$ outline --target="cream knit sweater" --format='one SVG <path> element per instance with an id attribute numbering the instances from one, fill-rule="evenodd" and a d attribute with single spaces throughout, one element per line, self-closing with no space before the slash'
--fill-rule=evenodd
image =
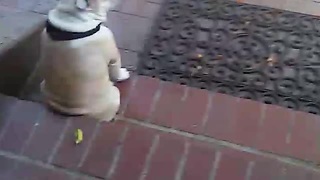
<path id="1" fill-rule="evenodd" d="M 44 73 L 44 81 L 42 84 L 42 91 L 46 98 L 48 104 L 53 108 L 59 111 L 67 114 L 76 115 L 85 114 L 101 120 L 109 121 L 115 116 L 120 104 L 120 95 L 119 91 L 110 80 L 111 79 L 118 81 L 129 78 L 129 73 L 123 68 L 121 68 L 121 59 L 112 33 L 106 26 L 101 26 L 98 32 L 90 36 L 79 39 L 64 41 L 53 41 L 47 34 L 45 30 L 42 35 L 42 69 Z M 105 20 L 107 10 L 111 7 L 109 0 L 90 0 L 90 6 L 76 5 L 77 1 L 84 1 L 79 3 L 85 3 L 85 0 L 62 0 L 54 10 L 50 11 L 48 18 L 51 24 L 60 29 L 71 32 L 84 32 L 95 28 L 99 24 Z"/>
<path id="2" fill-rule="evenodd" d="M 115 3 L 110 0 L 88 0 L 90 4 L 87 5 L 87 7 L 78 7 L 82 4 L 87 4 L 85 0 L 60 0 L 60 1 L 55 9 L 50 11 L 48 15 L 48 19 L 53 25 L 62 30 L 73 32 L 83 32 L 88 31 L 94 28 L 102 22 L 106 21 L 106 13 Z"/>

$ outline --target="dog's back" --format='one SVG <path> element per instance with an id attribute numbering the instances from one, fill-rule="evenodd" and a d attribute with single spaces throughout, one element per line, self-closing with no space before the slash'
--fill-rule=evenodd
<path id="1" fill-rule="evenodd" d="M 108 52 L 108 43 L 112 37 L 112 33 L 107 28 L 103 27 L 96 33 L 87 37 L 79 39 L 64 41 L 53 41 L 45 30 L 42 35 L 43 43 L 43 59 L 42 64 L 47 71 L 43 73 L 46 80 L 45 85 L 45 92 L 54 99 L 61 104 L 65 104 L 67 106 L 85 106 L 89 104 L 97 104 L 93 101 L 100 99 L 108 100 L 108 97 L 104 97 L 108 91 L 113 90 L 110 86 L 113 86 L 109 78 L 108 69 L 108 61 L 111 60 L 110 52 Z"/>
<path id="2" fill-rule="evenodd" d="M 42 84 L 42 89 L 47 101 L 51 107 L 57 110 L 68 114 L 79 115 L 83 114 L 90 115 L 99 119 L 109 121 L 115 116 L 120 104 L 120 95 L 119 91 L 110 80 L 110 76 L 115 82 L 129 78 L 129 72 L 125 69 L 121 68 L 121 59 L 112 32 L 106 27 L 100 24 L 106 19 L 106 14 L 111 4 L 111 0 L 61 0 L 57 7 L 49 12 L 46 28 L 42 34 L 42 66 L 44 77 L 44 81 Z"/>

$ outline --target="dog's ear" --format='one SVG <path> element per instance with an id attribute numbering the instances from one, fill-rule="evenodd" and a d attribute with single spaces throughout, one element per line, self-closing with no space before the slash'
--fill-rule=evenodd
<path id="1" fill-rule="evenodd" d="M 89 6 L 89 4 L 88 0 L 76 0 L 76 7 L 82 10 L 86 10 Z"/>

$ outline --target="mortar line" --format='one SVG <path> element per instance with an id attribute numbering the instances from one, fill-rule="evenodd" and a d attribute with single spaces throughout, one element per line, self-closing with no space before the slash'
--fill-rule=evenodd
<path id="1" fill-rule="evenodd" d="M 24 144 L 19 154 L 23 154 L 33 138 L 35 133 L 36 129 L 39 128 L 40 123 L 46 120 L 46 115 L 47 113 L 45 109 L 42 109 L 36 120 L 33 125 L 31 132 Z"/>
<path id="2" fill-rule="evenodd" d="M 136 18 L 146 19 L 149 20 L 153 20 L 154 18 L 144 16 L 130 13 L 123 12 L 119 10 L 110 10 L 110 12 L 124 14 L 122 15 L 134 16 Z M 154 3 L 152 4 L 156 4 L 158 3 Z"/>
<path id="3" fill-rule="evenodd" d="M 150 122 L 153 120 L 152 118 L 153 118 L 152 116 L 154 113 L 156 109 L 156 106 L 163 92 L 162 92 L 164 88 L 164 82 L 162 81 L 159 82 L 159 87 L 158 87 L 152 100 L 150 111 L 149 110 L 148 116 L 149 118 L 145 121 Z"/>
<path id="4" fill-rule="evenodd" d="M 140 176 L 139 180 L 145 180 L 146 177 L 150 168 L 150 164 L 154 154 L 158 146 L 160 137 L 158 133 L 154 138 L 154 139 L 149 152 L 147 156 L 146 160 L 144 164 L 144 167 Z"/>
<path id="5" fill-rule="evenodd" d="M 272 153 L 259 150 L 254 148 L 225 141 L 216 139 L 212 137 L 210 137 L 203 135 L 195 134 L 188 132 L 178 130 L 153 124 L 146 122 L 139 121 L 127 118 L 121 117 L 123 118 L 118 118 L 119 120 L 127 122 L 131 124 L 139 125 L 148 128 L 159 130 L 165 132 L 174 134 L 197 140 L 202 141 L 209 143 L 215 144 L 219 146 L 230 148 L 241 151 L 254 154 L 257 155 L 278 160 L 278 161 L 290 164 L 301 167 L 302 166 L 306 167 L 308 169 L 320 172 L 320 171 L 317 166 L 314 165 L 311 161 L 307 161 L 291 157 L 286 156 L 282 156 Z"/>
<path id="6" fill-rule="evenodd" d="M 180 102 L 184 103 L 187 99 L 188 95 L 189 97 L 190 91 L 190 87 L 186 86 L 184 86 L 183 96 L 182 94 L 180 101 Z"/>
<path id="7" fill-rule="evenodd" d="M 56 155 L 58 150 L 62 143 L 63 139 L 64 139 L 67 132 L 67 130 L 69 127 L 70 125 L 71 127 L 71 121 L 70 119 L 72 118 L 67 118 L 66 121 L 67 121 L 63 129 L 61 134 L 56 142 L 55 146 L 54 146 L 52 151 L 47 161 L 47 163 L 50 163 L 51 164 L 53 160 Z"/>
<path id="8" fill-rule="evenodd" d="M 119 112 L 120 115 L 124 115 L 124 114 L 126 110 L 132 95 L 133 91 L 134 91 L 138 80 L 138 76 L 131 74 L 129 75 L 134 77 L 133 78 L 130 86 L 129 89 L 128 95 L 124 103 L 123 108 L 121 111 L 122 112 Z"/>
<path id="9" fill-rule="evenodd" d="M 212 168 L 210 173 L 209 176 L 209 180 L 214 180 L 216 176 L 219 165 L 221 158 L 221 153 L 220 151 L 216 151 L 215 154 L 215 158 L 212 164 Z"/>
<path id="10" fill-rule="evenodd" d="M 100 122 L 99 120 L 98 122 L 97 122 L 92 135 L 88 143 L 88 145 L 84 152 L 78 165 L 78 168 L 80 168 L 83 164 L 87 157 L 91 148 L 96 137 L 99 131 L 101 123 Z"/>
<path id="11" fill-rule="evenodd" d="M 287 167 L 281 167 L 280 170 L 280 176 L 283 180 L 284 179 L 287 173 L 287 169 L 288 171 Z"/>
<path id="12" fill-rule="evenodd" d="M 259 127 L 263 127 L 263 126 L 265 122 L 266 115 L 267 105 L 266 104 L 262 104 L 261 109 L 261 113 L 259 121 L 258 120 Z"/>
<path id="13" fill-rule="evenodd" d="M 291 116 L 292 120 L 289 122 L 289 126 L 288 131 L 286 135 L 286 143 L 289 144 L 290 144 L 291 140 L 292 132 L 294 126 L 296 122 L 296 118 L 295 113 L 292 112 Z"/>
<path id="14" fill-rule="evenodd" d="M 23 102 L 22 101 L 19 101 L 17 102 L 13 105 L 11 105 L 13 106 L 9 108 L 11 109 L 7 112 L 6 117 L 8 120 L 5 124 L 3 128 L 1 133 L 0 134 L 0 142 L 4 137 L 4 136 L 8 130 L 8 128 L 12 122 L 13 121 L 14 121 L 12 117 L 12 113 L 14 113 L 14 109 L 18 107 L 16 106 L 20 105 L 18 104 Z"/>
<path id="15" fill-rule="evenodd" d="M 206 107 L 205 113 L 201 124 L 201 132 L 205 132 L 206 130 L 205 128 L 209 119 L 209 115 L 211 114 L 209 114 L 212 107 L 213 101 L 213 97 L 214 99 L 215 94 L 211 93 L 207 93 L 209 94 L 207 105 L 207 109 Z"/>
<path id="16" fill-rule="evenodd" d="M 250 179 L 252 175 L 253 169 L 255 162 L 251 161 L 250 161 L 247 168 L 246 173 L 246 175 L 245 180 L 250 180 Z"/>
<path id="17" fill-rule="evenodd" d="M 260 117 L 258 121 L 258 127 L 259 131 L 261 128 L 262 130 L 264 126 L 266 119 L 265 121 L 266 117 L 267 106 L 266 104 L 262 104 L 261 109 L 261 113 Z M 263 138 L 264 134 L 264 132 L 260 132 L 260 134 L 259 132 L 256 138 L 255 146 L 257 146 L 258 142 Z"/>
<path id="18" fill-rule="evenodd" d="M 113 154 L 114 154 L 114 157 L 112 161 L 111 166 L 109 170 L 106 174 L 105 180 L 106 179 L 111 179 L 111 178 L 114 174 L 117 168 L 118 163 L 120 159 L 122 151 L 124 144 L 124 142 L 127 136 L 129 130 L 129 126 L 126 126 L 122 133 L 120 138 L 119 139 L 119 144 L 116 148 Z"/>
<path id="19" fill-rule="evenodd" d="M 13 153 L 0 150 L 0 156 L 3 156 L 14 160 L 18 162 L 18 163 L 15 164 L 19 164 L 19 162 L 27 163 L 30 164 L 44 168 L 55 171 L 59 171 L 66 174 L 70 175 L 72 177 L 76 176 L 79 177 L 85 177 L 89 178 L 93 180 L 99 180 L 102 178 L 97 178 L 93 176 L 91 176 L 75 170 L 63 168 L 59 166 L 54 166 L 56 165 L 46 163 L 38 160 L 30 159 L 29 157 L 15 154 Z M 17 165 L 16 168 L 18 167 Z"/>
<path id="20" fill-rule="evenodd" d="M 190 144 L 190 143 L 186 138 L 184 146 L 184 150 L 179 163 L 178 168 L 175 175 L 175 180 L 181 180 L 183 179 L 182 175 L 183 176 L 185 166 L 189 152 Z"/>

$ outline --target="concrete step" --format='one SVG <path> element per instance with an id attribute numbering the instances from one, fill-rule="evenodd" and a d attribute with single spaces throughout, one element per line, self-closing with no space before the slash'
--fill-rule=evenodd
<path id="1" fill-rule="evenodd" d="M 2 93 L 10 96 L 14 96 L 18 97 L 27 80 L 30 75 L 34 70 L 35 66 L 39 59 L 40 41 L 40 32 L 42 31 L 44 23 L 46 16 L 35 13 L 0 6 L 0 93 Z"/>

